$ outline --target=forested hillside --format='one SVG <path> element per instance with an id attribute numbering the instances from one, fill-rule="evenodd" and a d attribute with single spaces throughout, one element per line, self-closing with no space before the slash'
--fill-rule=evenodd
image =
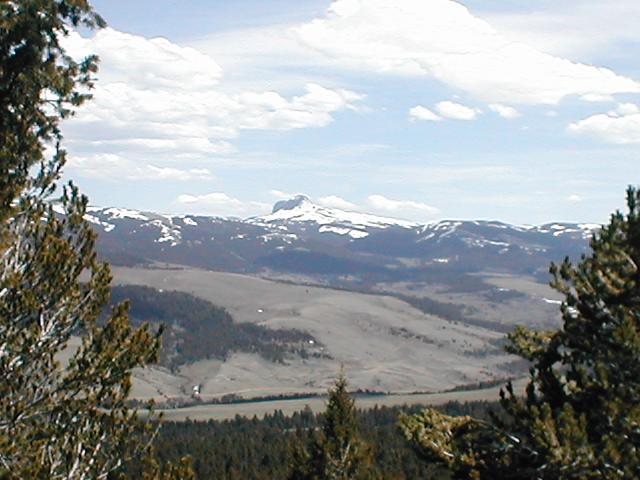
<path id="1" fill-rule="evenodd" d="M 302 331 L 291 329 L 272 329 L 249 323 L 235 323 L 229 313 L 223 308 L 184 292 L 158 290 L 151 287 L 127 285 L 112 288 L 112 302 L 118 303 L 128 299 L 131 303 L 130 317 L 133 325 L 141 325 L 145 323 L 164 326 L 163 345 L 161 353 L 161 364 L 170 368 L 205 359 L 224 359 L 233 352 L 243 352 L 256 353 L 273 362 L 283 362 L 287 356 L 296 355 L 306 357 L 320 354 L 316 340 L 310 335 Z"/>

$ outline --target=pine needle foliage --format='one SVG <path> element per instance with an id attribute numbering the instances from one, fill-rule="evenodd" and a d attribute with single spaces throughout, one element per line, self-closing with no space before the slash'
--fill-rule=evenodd
<path id="1" fill-rule="evenodd" d="M 509 351 L 531 361 L 530 381 L 524 397 L 517 395 L 510 383 L 500 395 L 505 419 L 491 423 L 478 421 L 470 417 L 448 417 L 430 409 L 417 416 L 403 417 L 400 421 L 406 435 L 429 460 L 448 465 L 456 478 L 491 479 L 640 479 L 640 191 L 630 186 L 627 192 L 627 213 L 615 212 L 609 221 L 591 240 L 591 253 L 583 256 L 576 266 L 566 259 L 559 265 L 552 264 L 550 271 L 553 277 L 551 286 L 565 296 L 561 307 L 563 326 L 557 331 L 538 332 L 519 327 L 510 336 Z"/>
<path id="2" fill-rule="evenodd" d="M 109 298 L 110 267 L 98 260 L 95 249 L 95 234 L 84 219 L 87 201 L 71 183 L 61 189 L 56 185 L 67 156 L 61 145 L 60 123 L 88 99 L 98 61 L 94 55 L 77 61 L 67 55 L 60 41 L 73 27 L 96 28 L 105 24 L 85 0 L 23 0 L 0 2 L 0 379 L 0 479 L 105 479 L 132 455 L 145 455 L 153 433 L 125 403 L 131 388 L 131 369 L 157 360 L 160 332 L 152 332 L 147 325 L 134 330 L 129 323 L 126 303 L 115 307 L 104 323 L 97 321 Z M 74 337 L 82 340 L 74 351 L 69 344 Z M 164 478 L 157 469 L 144 478 Z"/>
<path id="3" fill-rule="evenodd" d="M 321 429 L 312 435 L 311 445 L 308 449 L 303 447 L 296 448 L 293 453 L 293 467 L 289 479 L 294 480 L 348 480 L 376 478 L 372 468 L 373 461 L 371 447 L 361 439 L 359 434 L 354 399 L 348 394 L 346 377 L 341 373 L 330 391 Z"/>

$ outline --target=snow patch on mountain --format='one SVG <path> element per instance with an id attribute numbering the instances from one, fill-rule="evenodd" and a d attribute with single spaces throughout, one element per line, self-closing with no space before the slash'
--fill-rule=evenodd
<path id="1" fill-rule="evenodd" d="M 113 224 L 101 221 L 98 217 L 97 217 L 88 213 L 86 213 L 83 218 L 90 223 L 102 226 L 105 232 L 109 232 L 113 230 L 116 226 Z"/>
<path id="2" fill-rule="evenodd" d="M 596 231 L 600 229 L 602 225 L 587 223 L 581 224 L 551 223 L 536 227 L 532 230 L 542 233 L 550 233 L 555 237 L 566 235 L 579 236 L 585 239 L 590 239 Z"/>
<path id="3" fill-rule="evenodd" d="M 108 208 L 102 211 L 106 215 L 111 219 L 131 219 L 138 220 L 147 221 L 150 219 L 139 211 L 121 208 Z"/>
<path id="4" fill-rule="evenodd" d="M 325 232 L 334 233 L 340 235 L 347 235 L 355 239 L 364 238 L 370 235 L 364 231 L 327 225 L 323 225 L 317 230 L 321 233 L 327 233 Z"/>
<path id="5" fill-rule="evenodd" d="M 180 228 L 172 224 L 174 223 L 170 219 L 168 225 L 160 219 L 156 219 L 148 222 L 146 225 L 152 225 L 160 230 L 160 237 L 154 241 L 157 243 L 169 243 L 173 247 L 180 244 L 182 237 L 181 233 Z"/>
<path id="6" fill-rule="evenodd" d="M 190 217 L 184 216 L 185 217 L 181 217 L 182 221 L 185 225 L 194 226 L 198 226 L 198 223 Z"/>
<path id="7" fill-rule="evenodd" d="M 100 226 L 103 228 L 104 232 L 111 232 L 116 226 L 115 224 L 109 223 L 102 220 L 96 216 L 90 213 L 86 213 L 83 217 L 86 221 L 92 224 Z M 52 203 L 52 208 L 55 213 L 62 216 L 66 216 L 66 211 L 62 204 L 58 203 Z M 88 207 L 86 212 L 94 212 L 103 209 L 98 209 L 94 207 Z"/>

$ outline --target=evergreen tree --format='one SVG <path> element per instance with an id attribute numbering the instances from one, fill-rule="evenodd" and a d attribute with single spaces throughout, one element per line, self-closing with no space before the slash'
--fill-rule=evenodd
<path id="1" fill-rule="evenodd" d="M 93 55 L 78 62 L 67 55 L 59 42 L 74 27 L 96 28 L 105 25 L 86 0 L 24 0 L 0 2 L 0 379 L 0 478 L 104 479 L 130 456 L 147 452 L 150 430 L 125 404 L 131 385 L 131 370 L 157 359 L 159 332 L 153 333 L 146 325 L 134 331 L 128 321 L 126 303 L 115 307 L 104 323 L 97 320 L 108 299 L 111 276 L 108 266 L 96 258 L 94 233 L 84 218 L 87 201 L 72 184 L 60 189 L 56 185 L 66 158 L 61 142 L 60 123 L 88 98 L 98 60 Z M 59 361 L 73 335 L 80 335 L 83 341 L 64 365 Z M 57 198 L 62 215 L 55 213 L 52 201 Z M 160 478 L 161 469 L 156 467 L 148 474 Z M 171 466 L 162 471 L 172 473 Z"/>
<path id="2" fill-rule="evenodd" d="M 356 416 L 355 403 L 347 391 L 347 382 L 342 372 L 330 391 L 321 429 L 313 434 L 310 449 L 296 448 L 293 457 L 293 468 L 290 476 L 291 480 L 344 480 L 373 478 L 371 448 L 360 438 Z"/>
<path id="3" fill-rule="evenodd" d="M 551 265 L 552 287 L 566 296 L 561 308 L 564 325 L 558 331 L 536 332 L 519 326 L 510 336 L 509 351 L 531 361 L 530 381 L 524 397 L 517 396 L 510 384 L 500 395 L 505 419 L 482 423 L 470 417 L 449 417 L 430 409 L 417 416 L 403 417 L 401 423 L 406 434 L 429 459 L 449 464 L 456 478 L 553 479 L 640 479 L 640 192 L 630 186 L 627 193 L 628 214 L 614 213 L 609 224 L 596 233 L 591 242 L 592 254 L 584 256 L 575 267 L 567 258 L 561 265 Z"/>

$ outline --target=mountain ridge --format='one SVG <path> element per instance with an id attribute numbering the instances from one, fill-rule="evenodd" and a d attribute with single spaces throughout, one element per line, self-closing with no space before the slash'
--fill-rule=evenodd
<path id="1" fill-rule="evenodd" d="M 271 214 L 240 219 L 200 215 L 168 215 L 123 208 L 93 206 L 88 208 L 86 218 L 98 231 L 98 247 L 104 257 L 118 264 L 163 262 L 214 270 L 244 273 L 262 273 L 275 272 L 306 275 L 333 282 L 348 276 L 358 281 L 376 282 L 405 281 L 432 277 L 443 272 L 465 274 L 487 270 L 536 275 L 545 272 L 550 261 L 559 261 L 567 255 L 575 259 L 588 248 L 588 240 L 599 226 L 594 224 L 553 222 L 537 226 L 513 225 L 498 221 L 472 220 L 439 220 L 424 224 L 319 206 L 303 196 L 276 203 Z"/>
<path id="2" fill-rule="evenodd" d="M 600 228 L 600 224 L 585 222 L 552 221 L 541 224 L 515 224 L 498 220 L 462 219 L 445 218 L 426 222 L 411 221 L 368 213 L 325 207 L 314 203 L 308 196 L 301 194 L 287 200 L 282 200 L 275 203 L 270 214 L 240 218 L 229 216 L 194 214 L 168 214 L 136 209 L 93 205 L 88 207 L 86 218 L 89 222 L 104 226 L 93 213 L 100 213 L 114 219 L 135 219 L 139 220 L 164 219 L 169 221 L 182 220 L 187 224 L 195 226 L 195 218 L 251 223 L 261 225 L 272 223 L 296 223 L 313 222 L 325 225 L 332 222 L 345 222 L 362 223 L 357 227 L 387 228 L 393 226 L 408 228 L 420 228 L 424 231 L 429 230 L 438 230 L 451 225 L 469 224 L 494 226 L 498 228 L 510 228 L 523 231 L 553 232 L 556 236 L 568 233 L 582 232 L 584 236 L 589 236 L 596 230 Z M 64 213 L 60 209 L 57 213 Z"/>

